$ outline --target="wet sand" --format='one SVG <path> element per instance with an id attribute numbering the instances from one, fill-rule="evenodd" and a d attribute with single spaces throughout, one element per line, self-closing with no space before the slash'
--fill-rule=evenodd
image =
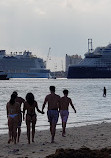
<path id="1" fill-rule="evenodd" d="M 106 148 L 111 148 L 111 123 L 100 123 L 102 124 L 90 125 L 79 127 L 66 128 L 66 137 L 62 137 L 61 134 L 62 134 L 61 129 L 57 130 L 56 133 L 55 139 L 55 143 L 50 143 L 51 138 L 49 130 L 43 131 L 36 131 L 35 138 L 35 142 L 30 144 L 27 143 L 27 138 L 26 133 L 22 133 L 21 135 L 20 142 L 15 145 L 11 142 L 10 144 L 7 143 L 8 139 L 8 134 L 2 135 L 0 135 L 0 157 L 5 158 L 44 158 L 48 155 L 55 153 L 56 149 L 62 148 L 67 149 L 65 148 L 78 149 L 82 147 L 87 147 L 91 149 L 100 149 L 108 147 Z"/>

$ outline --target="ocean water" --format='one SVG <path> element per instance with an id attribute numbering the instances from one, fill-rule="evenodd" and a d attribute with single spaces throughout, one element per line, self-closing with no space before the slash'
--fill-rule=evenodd
<path id="1" fill-rule="evenodd" d="M 71 98 L 74 105 L 77 111 L 76 115 L 70 105 L 69 108 L 69 113 L 70 111 L 69 118 L 67 123 L 67 127 L 74 127 L 104 122 L 111 122 L 111 79 L 58 79 L 11 79 L 4 81 L 0 81 L 0 134 L 7 133 L 8 131 L 7 119 L 6 110 L 6 105 L 9 100 L 12 93 L 12 92 L 16 90 L 21 97 L 25 98 L 25 97 L 28 92 L 32 92 L 33 93 L 38 104 L 39 109 L 41 109 L 44 99 L 47 94 L 49 94 L 49 86 L 54 85 L 56 88 L 56 93 L 61 96 L 63 96 L 62 90 L 67 89 L 69 90 L 69 97 Z M 47 106 L 46 104 L 45 110 L 45 114 L 43 115 L 37 112 L 37 117 L 36 130 L 42 130 L 49 129 L 49 124 L 47 120 Z M 104 86 L 106 87 L 107 91 L 107 96 L 103 98 L 103 90 Z M 25 121 L 23 121 L 22 126 L 22 131 L 26 131 L 26 126 Z M 61 128 L 61 118 L 59 117 L 57 128 Z"/>

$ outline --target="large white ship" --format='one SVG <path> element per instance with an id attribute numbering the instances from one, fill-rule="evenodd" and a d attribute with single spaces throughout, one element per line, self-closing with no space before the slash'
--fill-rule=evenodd
<path id="1" fill-rule="evenodd" d="M 67 77 L 68 78 L 111 78 L 111 44 L 110 44 L 105 47 L 97 47 L 94 51 L 92 48 L 92 39 L 88 39 L 88 51 L 85 55 L 85 57 L 82 61 L 77 64 L 69 66 Z M 91 45 L 91 49 L 90 47 Z"/>
<path id="2" fill-rule="evenodd" d="M 6 73 L 9 79 L 10 78 L 49 78 L 50 76 L 50 70 L 48 69 L 46 69 L 46 63 L 42 58 L 38 58 L 38 57 L 32 55 L 32 52 L 27 51 L 16 53 L 18 52 L 12 53 L 12 51 L 10 55 L 7 55 L 5 50 L 0 50 L 0 70 Z"/>

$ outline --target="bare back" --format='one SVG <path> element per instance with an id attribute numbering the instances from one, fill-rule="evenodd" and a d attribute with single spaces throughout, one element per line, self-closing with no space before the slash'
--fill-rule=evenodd
<path id="1" fill-rule="evenodd" d="M 65 96 L 63 97 L 61 97 L 60 100 L 60 110 L 68 110 L 69 104 L 73 103 L 72 102 L 70 98 Z"/>
<path id="2" fill-rule="evenodd" d="M 20 112 L 20 104 L 17 102 L 16 102 L 12 105 L 11 106 L 10 102 L 8 102 L 6 107 L 7 109 L 7 113 L 8 115 L 19 114 Z"/>
<path id="3" fill-rule="evenodd" d="M 50 93 L 52 94 L 47 95 L 45 99 L 46 101 L 47 103 L 48 101 L 48 110 L 58 110 L 59 106 L 60 96 L 54 93 Z"/>
<path id="4" fill-rule="evenodd" d="M 27 110 L 27 114 L 34 115 L 32 114 L 37 114 L 35 112 L 35 108 L 38 108 L 37 103 L 35 100 L 33 105 L 28 105 L 30 104 L 26 101 L 24 104 L 24 110 Z"/>

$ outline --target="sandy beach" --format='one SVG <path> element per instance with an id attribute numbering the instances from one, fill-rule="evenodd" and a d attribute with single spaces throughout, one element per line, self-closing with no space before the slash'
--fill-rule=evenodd
<path id="1" fill-rule="evenodd" d="M 90 125 L 79 127 L 66 128 L 66 137 L 62 137 L 61 134 L 61 129 L 56 130 L 55 143 L 51 144 L 50 142 L 50 138 L 51 139 L 49 130 L 45 131 L 36 131 L 35 138 L 35 142 L 30 144 L 31 145 L 27 144 L 27 140 L 26 133 L 22 133 L 21 135 L 20 142 L 15 145 L 13 143 L 9 144 L 7 143 L 8 139 L 8 134 L 2 135 L 0 135 L 0 157 L 5 158 L 44 158 L 48 155 L 55 153 L 56 149 L 61 148 L 67 149 L 66 148 L 78 149 L 85 146 L 91 149 L 99 149 L 107 147 L 107 148 L 111 148 L 111 123 L 102 123 L 100 124 Z"/>

